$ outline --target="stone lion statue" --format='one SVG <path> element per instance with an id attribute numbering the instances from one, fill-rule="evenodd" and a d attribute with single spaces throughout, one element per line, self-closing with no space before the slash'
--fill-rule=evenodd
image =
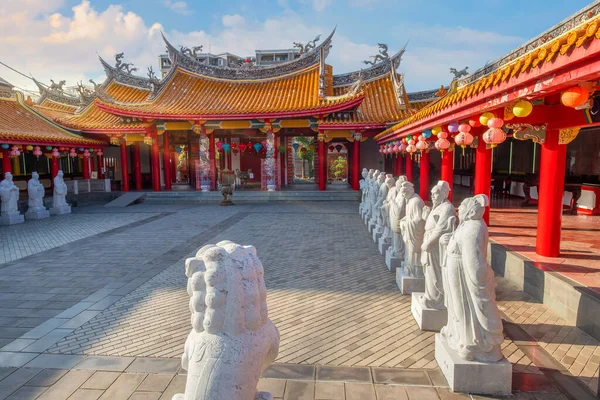
<path id="1" fill-rule="evenodd" d="M 216 245 L 207 245 L 200 249 L 195 256 L 186 260 L 187 291 L 190 296 L 191 323 L 193 328 L 187 338 L 182 359 L 182 367 L 188 371 L 185 394 L 176 394 L 172 400 L 272 400 L 272 394 L 256 390 L 259 378 L 266 367 L 277 358 L 279 345 L 279 332 L 268 316 L 263 266 L 253 246 L 243 246 L 224 240 Z"/>

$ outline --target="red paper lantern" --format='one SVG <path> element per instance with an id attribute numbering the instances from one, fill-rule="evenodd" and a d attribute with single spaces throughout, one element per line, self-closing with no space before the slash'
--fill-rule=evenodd
<path id="1" fill-rule="evenodd" d="M 500 118 L 495 117 L 488 120 L 487 125 L 490 128 L 500 128 L 504 125 L 504 121 Z"/>
<path id="2" fill-rule="evenodd" d="M 584 104 L 588 101 L 590 96 L 589 92 L 586 88 L 579 86 L 574 86 L 564 91 L 561 95 L 561 101 L 563 105 L 574 108 L 580 106 Z"/>
<path id="3" fill-rule="evenodd" d="M 242 152 L 244 152 L 247 146 L 245 145 L 247 144 L 240 143 L 239 146 L 239 150 Z"/>
<path id="4" fill-rule="evenodd" d="M 477 127 L 481 126 L 481 124 L 479 120 L 479 117 L 471 117 L 469 120 L 469 125 L 473 127 Z"/>

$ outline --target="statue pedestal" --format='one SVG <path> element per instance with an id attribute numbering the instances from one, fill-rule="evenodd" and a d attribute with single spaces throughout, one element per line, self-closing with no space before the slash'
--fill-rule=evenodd
<path id="1" fill-rule="evenodd" d="M 419 297 L 424 295 L 426 293 L 418 292 L 412 292 L 411 307 L 412 314 L 421 330 L 439 332 L 443 326 L 445 326 L 447 322 L 447 309 L 440 310 L 428 308 L 425 308 L 419 300 Z"/>
<path id="2" fill-rule="evenodd" d="M 404 274 L 404 268 L 396 268 L 396 282 L 399 289 L 402 294 L 410 294 L 414 292 L 425 292 L 425 277 L 414 277 Z"/>
<path id="3" fill-rule="evenodd" d="M 50 209 L 50 213 L 51 215 L 55 215 L 70 214 L 71 212 L 71 206 L 67 206 L 69 205 L 65 206 L 59 207 L 54 207 Z"/>
<path id="4" fill-rule="evenodd" d="M 15 224 L 24 223 L 24 216 L 20 214 L 15 214 L 13 215 L 8 215 L 0 216 L 0 226 L 14 225 Z"/>
<path id="5" fill-rule="evenodd" d="M 380 252 L 382 256 L 386 256 L 387 252 L 391 245 L 391 238 L 388 236 L 383 235 L 380 239 L 379 237 L 378 246 L 379 252 Z"/>
<path id="6" fill-rule="evenodd" d="M 45 209 L 41 210 L 28 210 L 25 214 L 25 218 L 29 220 L 37 220 L 46 218 L 50 217 L 50 213 L 48 209 Z"/>
<path id="7" fill-rule="evenodd" d="M 385 259 L 388 270 L 395 273 L 397 270 L 401 268 L 402 263 L 402 259 L 398 257 L 392 257 L 392 251 L 391 246 L 386 253 L 386 257 Z"/>
<path id="8" fill-rule="evenodd" d="M 375 222 L 369 219 L 367 224 L 369 233 L 372 233 L 375 229 L 376 225 Z"/>
<path id="9" fill-rule="evenodd" d="M 450 387 L 453 392 L 490 395 L 510 395 L 512 384 L 512 364 L 505 358 L 498 362 L 490 362 L 468 361 L 464 360 L 453 350 L 448 345 L 440 334 L 435 334 L 435 358 Z"/>

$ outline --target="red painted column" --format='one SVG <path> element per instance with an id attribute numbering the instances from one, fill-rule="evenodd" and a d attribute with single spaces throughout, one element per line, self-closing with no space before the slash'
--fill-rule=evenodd
<path id="1" fill-rule="evenodd" d="M 11 160 L 9 156 L 10 152 L 9 149 L 2 149 L 2 157 L 3 155 L 2 162 L 2 172 L 3 170 L 2 179 L 4 179 L 5 172 L 9 172 L 12 173 L 12 164 Z"/>
<path id="2" fill-rule="evenodd" d="M 142 190 L 142 176 L 141 172 L 140 149 L 140 142 L 135 142 L 133 146 L 134 147 L 133 158 L 133 168 L 135 185 L 135 189 L 138 191 Z"/>
<path id="3" fill-rule="evenodd" d="M 361 141 L 355 138 L 353 143 L 352 166 L 352 186 L 351 184 L 353 190 L 359 190 L 360 188 L 359 182 L 360 178 L 360 145 Z"/>
<path id="4" fill-rule="evenodd" d="M 59 169 L 59 157 L 52 157 L 51 162 L 51 176 L 52 180 L 57 176 Z"/>
<path id="5" fill-rule="evenodd" d="M 153 191 L 157 192 L 161 192 L 160 179 L 160 161 L 159 152 L 158 139 L 155 128 L 153 129 L 152 136 L 153 141 L 151 147 L 151 163 L 152 181 Z"/>
<path id="6" fill-rule="evenodd" d="M 486 194 L 491 200 L 491 179 L 492 157 L 492 150 L 486 148 L 486 144 L 480 135 L 478 141 L 478 146 L 476 150 L 474 185 L 474 194 Z M 488 226 L 489 225 L 490 211 L 488 206 L 484 214 L 484 220 Z"/>
<path id="7" fill-rule="evenodd" d="M 211 190 L 215 191 L 217 187 L 217 179 L 216 175 L 217 171 L 216 162 L 216 153 L 217 151 L 214 132 L 209 135 L 209 154 L 212 172 L 211 170 Z M 203 128 L 204 130 L 204 125 Z"/>
<path id="8" fill-rule="evenodd" d="M 428 201 L 430 196 L 430 155 L 429 151 L 425 151 L 421 154 L 420 169 L 420 192 L 419 194 L 423 201 Z"/>
<path id="9" fill-rule="evenodd" d="M 408 155 L 404 158 L 406 159 L 405 174 L 409 182 L 414 183 L 413 170 L 413 161 L 411 156 L 409 155 Z"/>
<path id="10" fill-rule="evenodd" d="M 123 192 L 127 192 L 130 190 L 129 183 L 128 159 L 128 149 L 126 145 L 126 141 L 125 138 L 122 138 L 120 147 L 121 163 L 121 173 L 122 177 L 121 182 L 122 180 L 121 188 Z"/>
<path id="11" fill-rule="evenodd" d="M 104 168 L 104 160 L 103 156 L 97 155 L 96 154 L 97 159 L 98 169 L 98 175 L 99 179 L 105 179 L 105 175 L 103 170 Z"/>
<path id="12" fill-rule="evenodd" d="M 558 143 L 559 137 L 559 131 L 555 129 L 548 129 L 546 132 L 546 138 L 541 150 L 539 183 L 538 194 L 538 217 L 536 247 L 536 253 L 542 256 L 551 257 L 558 257 L 560 253 L 561 225 L 562 219 L 564 183 L 566 162 L 566 145 L 561 145 Z"/>
<path id="13" fill-rule="evenodd" d="M 326 160 L 327 154 L 326 149 L 326 145 L 324 137 L 318 138 L 318 147 L 319 169 L 319 190 L 322 191 L 326 190 L 327 178 L 327 169 L 326 164 L 327 164 Z M 321 136 L 321 134 L 318 135 Z"/>
<path id="14" fill-rule="evenodd" d="M 82 162 L 83 171 L 83 179 L 85 180 L 89 180 L 90 178 L 90 168 L 89 157 L 85 157 L 84 155 Z"/>
<path id="15" fill-rule="evenodd" d="M 169 144 L 169 140 L 168 131 L 164 131 L 162 137 L 163 135 L 163 169 L 165 186 L 165 190 L 172 190 L 171 181 L 171 168 Z"/>
<path id="16" fill-rule="evenodd" d="M 286 172 L 285 165 L 287 158 L 287 146 L 285 146 L 286 139 L 285 137 L 281 137 L 279 141 L 280 146 L 284 146 L 286 150 L 282 153 L 280 153 L 280 187 L 281 187 L 285 186 L 285 182 Z"/>
<path id="17" fill-rule="evenodd" d="M 446 181 L 449 185 L 451 189 L 448 198 L 448 200 L 452 201 L 453 175 L 453 165 L 454 161 L 453 156 L 453 152 L 447 150 L 441 153 L 441 159 L 442 157 L 441 166 L 441 180 Z"/>
<path id="18" fill-rule="evenodd" d="M 399 152 L 395 160 L 396 172 L 396 176 L 400 176 L 403 175 L 404 171 L 403 170 L 403 164 L 404 160 L 403 159 L 403 155 L 400 153 Z"/>

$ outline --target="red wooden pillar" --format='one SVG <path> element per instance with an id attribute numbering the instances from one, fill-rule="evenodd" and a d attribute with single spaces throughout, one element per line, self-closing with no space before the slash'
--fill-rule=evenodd
<path id="1" fill-rule="evenodd" d="M 172 190 L 171 181 L 171 167 L 170 152 L 169 148 L 170 148 L 169 142 L 168 131 L 164 131 L 162 137 L 163 135 L 163 168 L 164 176 L 165 190 Z"/>
<path id="2" fill-rule="evenodd" d="M 398 153 L 395 160 L 396 174 L 396 176 L 400 176 L 403 175 L 404 171 L 403 170 L 403 161 L 404 163 L 403 155 L 400 153 Z"/>
<path id="3" fill-rule="evenodd" d="M 430 155 L 429 151 L 425 151 L 421 153 L 420 170 L 420 194 L 419 194 L 423 201 L 429 201 L 430 189 L 429 190 L 430 183 Z"/>
<path id="4" fill-rule="evenodd" d="M 84 155 L 82 162 L 83 171 L 83 179 L 85 180 L 89 180 L 90 178 L 90 168 L 89 157 L 85 157 Z"/>
<path id="5" fill-rule="evenodd" d="M 486 144 L 480 135 L 478 141 L 478 146 L 476 150 L 474 186 L 474 194 L 484 194 L 491 198 L 491 179 L 492 157 L 492 150 L 486 148 Z M 490 211 L 489 206 L 485 212 L 483 218 L 487 225 L 489 225 Z"/>
<path id="6" fill-rule="evenodd" d="M 160 179 L 160 159 L 159 152 L 158 137 L 154 128 L 152 134 L 151 157 L 151 170 L 153 191 L 157 192 L 161 192 Z"/>
<path id="7" fill-rule="evenodd" d="M 217 151 L 214 132 L 209 135 L 209 153 L 211 168 L 211 190 L 215 191 L 217 187 L 217 179 L 216 175 L 217 171 L 216 164 L 216 151 Z M 202 127 L 204 131 L 204 126 L 202 126 Z"/>
<path id="8" fill-rule="evenodd" d="M 406 172 L 405 174 L 409 182 L 414 183 L 413 168 L 413 161 L 411 156 L 407 155 L 405 158 L 406 162 L 405 170 Z"/>
<path id="9" fill-rule="evenodd" d="M 98 175 L 99 179 L 105 179 L 104 168 L 104 160 L 103 155 L 98 155 L 97 153 L 96 158 L 97 156 L 98 171 Z"/>
<path id="10" fill-rule="evenodd" d="M 360 188 L 359 182 L 360 178 L 360 145 L 361 141 L 356 135 L 353 143 L 352 156 L 352 179 L 351 186 L 353 190 L 359 190 Z"/>
<path id="11" fill-rule="evenodd" d="M 566 161 L 566 145 L 559 144 L 559 131 L 556 129 L 547 129 L 545 140 L 541 150 L 538 196 L 538 217 L 536 247 L 536 253 L 542 256 L 551 257 L 558 257 L 560 253 L 561 228 L 564 185 Z"/>
<path id="12" fill-rule="evenodd" d="M 450 189 L 451 189 L 449 193 L 448 200 L 452 201 L 453 175 L 453 165 L 454 161 L 453 156 L 453 152 L 447 150 L 441 153 L 441 159 L 442 157 L 441 164 L 441 180 L 446 181 L 449 185 Z"/>
<path id="13" fill-rule="evenodd" d="M 9 149 L 2 149 L 2 169 L 3 173 L 2 175 L 2 179 L 4 179 L 4 175 L 8 172 L 12 173 L 12 164 L 9 155 L 10 154 Z"/>
<path id="14" fill-rule="evenodd" d="M 135 184 L 135 189 L 138 191 L 142 190 L 142 176 L 141 171 L 140 148 L 140 142 L 135 142 L 133 146 L 134 147 L 133 158 L 133 169 Z"/>
<path id="15" fill-rule="evenodd" d="M 324 135 L 320 133 L 318 139 L 318 149 L 319 171 L 319 190 L 322 191 L 326 190 L 327 178 L 327 158 L 326 145 Z"/>
<path id="16" fill-rule="evenodd" d="M 122 183 L 121 188 L 123 192 L 128 192 L 130 189 L 129 182 L 128 159 L 128 149 L 126 145 L 126 141 L 125 138 L 122 138 L 120 147 L 121 163 L 121 174 L 122 178 L 121 179 Z"/>
<path id="17" fill-rule="evenodd" d="M 51 177 L 52 181 L 57 175 L 59 170 L 59 157 L 52 157 L 51 162 Z M 53 185 L 53 180 L 52 183 Z"/>
<path id="18" fill-rule="evenodd" d="M 285 185 L 285 180 L 286 174 L 285 165 L 287 158 L 287 146 L 285 145 L 286 139 L 285 137 L 280 137 L 279 141 L 279 145 L 284 147 L 285 149 L 283 153 L 280 153 L 280 187 L 286 186 Z"/>

